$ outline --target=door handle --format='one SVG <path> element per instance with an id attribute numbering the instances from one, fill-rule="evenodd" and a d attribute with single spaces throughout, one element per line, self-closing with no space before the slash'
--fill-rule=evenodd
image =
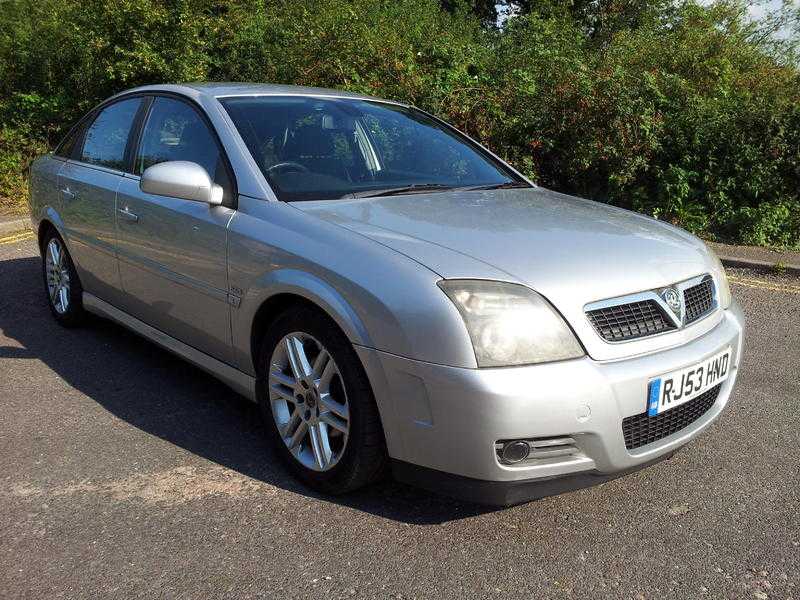
<path id="1" fill-rule="evenodd" d="M 61 192 L 64 196 L 65 197 L 69 199 L 73 199 L 75 198 L 77 194 L 69 189 L 69 187 L 67 187 L 63 189 L 62 188 Z"/>
<path id="2" fill-rule="evenodd" d="M 139 216 L 131 212 L 126 208 L 124 209 L 118 209 L 119 214 L 122 219 L 129 222 L 134 223 L 138 222 Z"/>

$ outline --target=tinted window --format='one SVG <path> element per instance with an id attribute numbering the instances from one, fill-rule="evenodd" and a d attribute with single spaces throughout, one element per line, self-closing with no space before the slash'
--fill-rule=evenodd
<path id="1" fill-rule="evenodd" d="M 277 195 L 282 200 L 310 200 L 372 195 L 407 186 L 424 185 L 446 188 L 499 185 L 518 182 L 527 185 L 501 164 L 456 132 L 417 110 L 379 102 L 344 99 L 300 97 L 244 97 L 223 99 L 223 103 L 252 155 Z"/>
<path id="2" fill-rule="evenodd" d="M 366 129 L 385 167 L 391 171 L 407 173 L 417 173 L 432 181 L 453 180 L 460 182 L 477 182 L 497 175 L 497 169 L 479 156 L 472 148 L 462 143 L 454 143 L 453 135 L 439 126 L 436 122 L 423 114 L 410 118 L 400 109 L 388 105 L 380 108 L 370 106 L 364 111 L 363 120 Z"/>
<path id="3" fill-rule="evenodd" d="M 224 188 L 228 194 L 229 182 L 219 146 L 214 136 L 204 121 L 194 108 L 184 102 L 164 97 L 155 97 L 143 131 L 140 147 L 135 163 L 135 174 L 142 174 L 149 166 L 168 161 L 188 161 L 196 163 L 205 168 L 213 180 Z"/>
<path id="4" fill-rule="evenodd" d="M 77 150 L 76 146 L 80 146 L 82 139 L 82 135 L 86 128 L 85 124 L 81 124 L 72 129 L 64 139 L 58 146 L 54 152 L 55 155 L 65 158 L 71 158 L 76 154 Z"/>
<path id="5" fill-rule="evenodd" d="M 105 108 L 100 112 L 86 132 L 81 155 L 82 161 L 120 170 L 125 170 L 125 152 L 128 138 L 133 122 L 142 100 L 141 98 L 133 98 L 115 103 Z"/>

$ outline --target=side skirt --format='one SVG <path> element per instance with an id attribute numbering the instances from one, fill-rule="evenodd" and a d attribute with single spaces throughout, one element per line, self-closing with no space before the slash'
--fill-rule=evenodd
<path id="1" fill-rule="evenodd" d="M 82 297 L 84 309 L 97 315 L 114 321 L 120 324 L 207 372 L 222 381 L 238 393 L 256 403 L 256 379 L 162 332 L 122 311 L 91 294 L 84 292 Z"/>

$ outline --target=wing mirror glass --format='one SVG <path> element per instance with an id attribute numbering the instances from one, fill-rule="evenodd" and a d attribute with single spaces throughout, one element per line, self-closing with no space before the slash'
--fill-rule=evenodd
<path id="1" fill-rule="evenodd" d="M 222 204 L 223 192 L 222 187 L 214 183 L 205 169 L 197 163 L 185 161 L 169 161 L 154 165 L 146 169 L 140 178 L 140 189 L 145 193 L 207 203 L 211 205 L 218 205 Z"/>

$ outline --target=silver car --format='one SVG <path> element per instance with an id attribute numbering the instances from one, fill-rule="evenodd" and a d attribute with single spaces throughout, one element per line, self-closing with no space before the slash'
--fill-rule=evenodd
<path id="1" fill-rule="evenodd" d="M 700 240 L 677 228 L 642 215 L 539 188 L 486 149 L 433 116 L 404 104 L 330 90 L 251 84 L 194 84 L 140 87 L 112 97 L 85 116 L 52 154 L 36 159 L 31 171 L 30 211 L 42 251 L 45 288 L 54 318 L 66 327 L 79 324 L 87 311 L 115 320 L 211 373 L 260 406 L 278 456 L 307 484 L 326 493 L 342 493 L 366 485 L 390 470 L 397 479 L 478 502 L 506 505 L 602 482 L 668 457 L 715 421 L 729 402 L 742 352 L 744 319 L 718 259 Z"/>

